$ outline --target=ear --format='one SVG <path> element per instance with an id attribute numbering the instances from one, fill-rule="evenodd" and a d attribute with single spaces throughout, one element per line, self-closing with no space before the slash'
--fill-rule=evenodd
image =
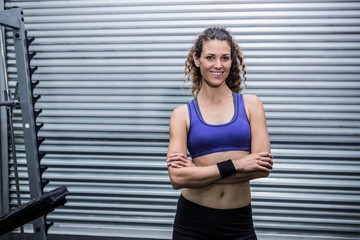
<path id="1" fill-rule="evenodd" d="M 200 62 L 199 57 L 198 59 L 195 53 L 193 53 L 193 56 L 194 62 L 196 66 L 196 67 L 200 67 Z"/>

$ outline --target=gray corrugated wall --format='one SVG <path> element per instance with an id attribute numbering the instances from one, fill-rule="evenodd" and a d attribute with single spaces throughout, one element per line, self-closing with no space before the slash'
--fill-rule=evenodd
<path id="1" fill-rule="evenodd" d="M 275 169 L 270 178 L 252 181 L 254 221 L 261 240 L 273 236 L 301 236 L 305 238 L 358 239 L 360 235 L 360 106 L 360 1 L 290 1 L 244 1 L 240 0 L 216 1 L 201 0 L 167 1 L 105 1 L 5 1 L 5 7 L 19 6 L 24 9 L 26 28 L 36 39 L 30 49 L 38 52 L 31 64 L 40 66 L 33 79 L 41 81 L 35 91 L 43 96 L 35 107 L 44 109 L 38 120 L 45 124 L 39 134 L 47 139 L 39 148 L 48 153 L 42 162 L 50 167 L 43 176 L 51 181 L 46 191 L 65 184 L 72 193 L 65 208 L 59 208 L 47 218 L 56 222 L 50 229 L 50 234 L 69 234 L 95 236 L 139 237 L 169 240 L 178 191 L 172 190 L 166 173 L 165 158 L 167 149 L 169 116 L 172 109 L 190 99 L 190 91 L 183 83 L 183 64 L 192 41 L 203 28 L 215 25 L 225 26 L 233 32 L 243 49 L 248 67 L 248 93 L 255 93 L 264 101 L 275 161 Z M 28 189 L 20 120 L 16 124 L 24 201 L 28 198 Z M 16 75 L 12 41 L 8 32 L 8 68 L 12 86 Z M 14 184 L 11 188 L 12 203 L 15 204 Z"/>

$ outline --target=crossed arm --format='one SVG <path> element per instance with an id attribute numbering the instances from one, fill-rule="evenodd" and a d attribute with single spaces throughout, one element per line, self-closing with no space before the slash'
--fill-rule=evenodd
<path id="1" fill-rule="evenodd" d="M 169 175 L 173 188 L 177 189 L 182 188 L 197 188 L 204 187 L 213 183 L 238 183 L 258 178 L 267 177 L 272 169 L 272 156 L 270 152 L 270 143 L 267 130 L 264 110 L 261 101 L 255 96 L 251 95 L 247 97 L 247 103 L 249 107 L 249 118 L 251 130 L 251 154 L 239 159 L 232 159 L 234 165 L 237 173 L 229 177 L 222 179 L 218 168 L 216 164 L 208 166 L 197 166 L 191 161 L 187 159 L 186 143 L 187 135 L 187 109 L 186 105 L 180 107 L 174 110 L 171 116 L 170 123 L 170 139 L 167 160 Z"/>

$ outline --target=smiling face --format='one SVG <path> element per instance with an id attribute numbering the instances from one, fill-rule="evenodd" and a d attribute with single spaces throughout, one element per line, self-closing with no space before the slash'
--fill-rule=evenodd
<path id="1" fill-rule="evenodd" d="M 222 86 L 227 78 L 231 67 L 231 48 L 227 41 L 214 40 L 210 40 L 203 43 L 202 50 L 200 58 L 197 58 L 194 53 L 194 57 L 195 65 L 200 68 L 201 73 L 203 82 L 210 87 L 215 88 Z"/>

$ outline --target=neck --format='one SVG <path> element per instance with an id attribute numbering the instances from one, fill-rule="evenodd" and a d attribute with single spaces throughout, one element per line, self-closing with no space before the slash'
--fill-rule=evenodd
<path id="1" fill-rule="evenodd" d="M 231 97 L 232 97 L 232 92 L 226 85 L 223 87 L 215 88 L 205 87 L 203 86 L 200 90 L 197 97 L 204 101 L 216 102 L 220 102 L 225 99 Z"/>

